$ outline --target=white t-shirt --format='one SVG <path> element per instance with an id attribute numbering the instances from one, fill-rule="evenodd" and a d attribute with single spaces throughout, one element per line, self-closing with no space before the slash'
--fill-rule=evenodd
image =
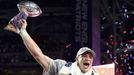
<path id="1" fill-rule="evenodd" d="M 43 75 L 99 75 L 93 68 L 87 72 L 85 73 L 81 72 L 81 71 L 77 65 L 75 61 L 74 63 L 63 61 L 65 60 L 56 59 L 58 60 L 51 60 L 51 62 L 49 64 L 49 68 L 47 72 L 43 71 Z"/>

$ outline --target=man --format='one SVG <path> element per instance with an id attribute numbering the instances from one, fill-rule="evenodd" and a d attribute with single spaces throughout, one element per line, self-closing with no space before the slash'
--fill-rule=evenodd
<path id="1" fill-rule="evenodd" d="M 88 47 L 84 47 L 80 48 L 80 49 L 77 53 L 76 57 L 76 61 L 72 63 L 68 62 L 67 62 L 64 60 L 58 59 L 54 60 L 44 54 L 43 53 L 36 43 L 33 40 L 27 32 L 26 30 L 27 24 L 26 20 L 21 20 L 21 25 L 22 25 L 20 30 L 18 32 L 18 28 L 14 25 L 13 26 L 10 22 L 5 28 L 7 30 L 8 30 L 18 33 L 21 37 L 24 43 L 24 44 L 28 50 L 38 63 L 43 67 L 44 71 L 43 70 L 43 75 L 98 75 L 98 74 L 92 67 L 93 60 L 95 57 L 95 52 L 89 48 Z"/>

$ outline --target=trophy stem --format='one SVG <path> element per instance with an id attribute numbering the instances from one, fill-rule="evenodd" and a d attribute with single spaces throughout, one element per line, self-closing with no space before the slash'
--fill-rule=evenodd
<path id="1" fill-rule="evenodd" d="M 27 19 L 28 15 L 24 12 L 21 12 L 19 13 L 11 19 L 10 23 L 12 23 L 16 28 L 21 29 L 21 25 L 22 26 L 20 22 L 21 19 Z"/>

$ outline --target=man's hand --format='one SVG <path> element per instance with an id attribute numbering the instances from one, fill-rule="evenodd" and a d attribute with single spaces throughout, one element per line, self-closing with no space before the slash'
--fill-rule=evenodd
<path id="1" fill-rule="evenodd" d="M 19 33 L 19 31 L 17 31 L 17 28 L 9 22 L 8 25 L 3 29 L 7 30 L 17 33 Z"/>
<path id="2" fill-rule="evenodd" d="M 21 24 L 21 29 L 18 28 L 14 25 L 9 22 L 8 25 L 3 29 L 8 30 L 19 34 L 21 31 L 26 30 L 27 24 L 26 20 L 25 19 L 21 19 L 23 20 L 20 20 Z"/>
<path id="3" fill-rule="evenodd" d="M 26 30 L 27 24 L 26 20 L 24 19 L 21 20 L 21 26 L 22 24 L 21 29 L 21 31 Z"/>

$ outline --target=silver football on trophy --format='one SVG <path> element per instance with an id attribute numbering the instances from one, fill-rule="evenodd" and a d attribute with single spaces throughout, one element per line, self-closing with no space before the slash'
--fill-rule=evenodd
<path id="1" fill-rule="evenodd" d="M 20 20 L 23 19 L 27 19 L 27 17 L 34 17 L 39 16 L 42 12 L 39 6 L 35 3 L 31 1 L 21 1 L 21 2 L 17 4 L 18 10 L 19 8 L 20 13 L 19 13 L 11 19 L 10 23 L 12 23 L 16 28 L 20 29 L 21 27 L 21 25 Z"/>
<path id="2" fill-rule="evenodd" d="M 31 1 L 23 1 L 19 3 L 18 2 L 17 6 L 20 11 L 20 12 L 24 12 L 30 17 L 34 17 L 39 16 L 42 12 L 39 6 L 35 3 Z"/>

